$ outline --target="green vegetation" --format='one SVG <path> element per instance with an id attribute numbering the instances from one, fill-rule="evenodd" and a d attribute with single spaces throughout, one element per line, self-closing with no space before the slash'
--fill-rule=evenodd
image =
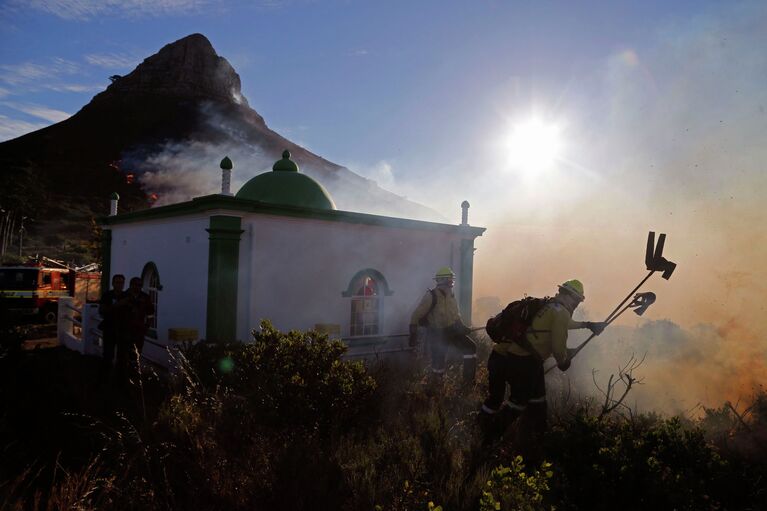
<path id="1" fill-rule="evenodd" d="M 763 509 L 767 501 L 767 394 L 758 393 L 747 415 L 728 405 L 707 411 L 701 420 L 647 416 L 602 415 L 588 400 L 560 402 L 550 413 L 551 425 L 545 438 L 544 461 L 527 463 L 508 439 L 487 449 L 475 422 L 483 385 L 466 392 L 450 377 L 440 386 L 428 385 L 425 373 L 411 360 L 364 366 L 361 362 L 343 360 L 344 346 L 316 332 L 278 332 L 266 321 L 249 344 L 203 344 L 190 348 L 180 360 L 180 369 L 172 377 L 145 370 L 134 386 L 118 387 L 99 382 L 98 361 L 60 348 L 30 352 L 7 350 L 0 356 L 0 380 L 4 410 L 0 415 L 0 511 L 71 509 L 93 510 L 246 509 L 434 510 Z M 478 382 L 487 376 L 481 367 Z M 459 379 L 458 367 L 450 373 Z"/>

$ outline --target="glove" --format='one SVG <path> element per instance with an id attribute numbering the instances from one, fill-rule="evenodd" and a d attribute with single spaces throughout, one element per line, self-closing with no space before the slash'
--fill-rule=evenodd
<path id="1" fill-rule="evenodd" d="M 412 348 L 416 346 L 417 345 L 418 335 L 418 329 L 417 325 L 410 325 L 409 330 L 409 346 Z"/>
<path id="2" fill-rule="evenodd" d="M 607 324 L 608 323 L 602 322 L 587 322 L 586 324 L 586 328 L 588 328 L 594 335 L 598 335 L 602 333 L 602 331 L 606 328 Z"/>
<path id="3" fill-rule="evenodd" d="M 462 321 L 458 320 L 452 325 L 452 327 L 453 331 L 460 335 L 468 335 L 471 331 L 471 329 L 467 326 L 462 323 Z"/>
<path id="4" fill-rule="evenodd" d="M 567 371 L 569 368 L 571 364 L 571 360 L 568 356 L 568 358 L 566 361 L 562 363 L 558 363 L 557 366 L 562 372 Z"/>

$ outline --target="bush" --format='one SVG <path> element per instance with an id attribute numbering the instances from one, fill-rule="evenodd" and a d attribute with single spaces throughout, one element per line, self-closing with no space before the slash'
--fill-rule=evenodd
<path id="1" fill-rule="evenodd" d="M 313 331 L 281 333 L 267 321 L 262 321 L 260 331 L 253 331 L 254 340 L 250 343 L 200 343 L 185 354 L 188 361 L 187 371 L 206 389 L 222 388 L 238 397 L 249 414 L 256 416 L 259 424 L 263 426 L 284 429 L 298 428 L 323 434 L 357 424 L 371 408 L 371 397 L 376 388 L 376 381 L 368 375 L 362 362 L 341 361 L 347 347 L 340 341 L 328 339 L 328 335 Z"/>
<path id="2" fill-rule="evenodd" d="M 552 506 L 544 506 L 544 497 L 549 489 L 548 481 L 553 475 L 550 462 L 542 462 L 539 470 L 535 470 L 529 475 L 525 472 L 523 458 L 518 455 L 508 467 L 502 465 L 497 467 L 493 470 L 480 499 L 480 511 L 535 511 Z"/>
<path id="3" fill-rule="evenodd" d="M 613 509 L 618 505 L 626 509 L 718 509 L 742 501 L 750 482 L 736 480 L 731 467 L 706 440 L 702 429 L 696 427 L 684 428 L 679 418 L 659 419 L 655 422 L 615 420 L 601 420 L 580 412 L 569 422 L 557 424 L 547 436 L 548 457 L 560 468 L 562 474 L 555 489 L 559 500 L 567 503 L 564 509 Z"/>

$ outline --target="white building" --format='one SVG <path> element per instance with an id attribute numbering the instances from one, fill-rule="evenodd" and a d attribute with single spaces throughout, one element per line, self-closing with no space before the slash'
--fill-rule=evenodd
<path id="1" fill-rule="evenodd" d="M 187 202 L 111 216 L 104 220 L 102 289 L 107 289 L 112 275 L 141 276 L 157 310 L 144 352 L 148 357 L 163 362 L 166 348 L 182 330 L 204 340 L 248 340 L 262 318 L 269 319 L 281 330 L 320 328 L 345 339 L 352 353 L 397 349 L 406 341 L 406 337 L 386 337 L 407 332 L 410 313 L 427 288 L 432 286 L 435 269 L 448 265 L 458 274 L 455 291 L 465 322 L 471 321 L 474 240 L 486 229 L 467 225 L 468 203 L 464 202 L 461 226 L 366 214 L 337 210 L 327 191 L 313 179 L 300 173 L 287 150 L 271 171 L 255 176 L 231 197 L 226 178 L 220 194 L 204 196 Z M 227 158 L 222 164 L 225 176 L 232 165 Z"/>

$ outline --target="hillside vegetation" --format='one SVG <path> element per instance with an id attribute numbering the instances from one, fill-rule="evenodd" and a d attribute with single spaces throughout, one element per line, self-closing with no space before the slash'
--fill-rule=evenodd
<path id="1" fill-rule="evenodd" d="M 72 509 L 87 510 L 251 509 L 441 510 L 766 509 L 767 494 L 767 394 L 756 394 L 748 413 L 738 413 L 729 405 L 707 411 L 702 419 L 607 413 L 595 402 L 554 395 L 542 459 L 529 462 L 518 455 L 526 446 L 514 445 L 512 431 L 496 444 L 484 447 L 476 419 L 486 373 L 480 368 L 477 387 L 465 391 L 450 377 L 440 386 L 429 386 L 418 361 L 407 359 L 395 364 L 343 360 L 344 345 L 315 332 L 279 332 L 264 322 L 249 344 L 199 344 L 180 356 L 180 370 L 171 377 L 145 369 L 135 383 L 124 387 L 99 381 L 98 361 L 59 348 L 26 353 L 13 349 L 12 336 L 6 332 L 4 353 L 0 359 L 3 410 L 0 423 L 0 511 Z"/>

